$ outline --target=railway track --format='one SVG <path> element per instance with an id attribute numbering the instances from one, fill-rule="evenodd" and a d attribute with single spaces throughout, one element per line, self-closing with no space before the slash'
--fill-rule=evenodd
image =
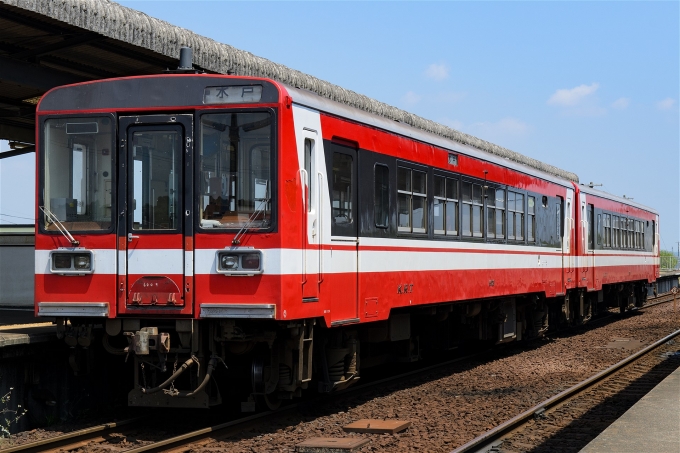
<path id="1" fill-rule="evenodd" d="M 649 391 L 661 380 L 680 365 L 679 346 L 674 339 L 680 335 L 680 329 L 665 337 L 601 372 L 546 400 L 452 451 L 452 453 L 472 453 L 533 451 L 577 451 L 584 446 L 621 413 Z M 562 445 L 551 445 L 555 436 L 560 430 L 598 406 L 608 406 L 606 411 L 611 419 L 603 421 L 601 416 L 591 414 L 586 421 L 579 424 L 590 432 L 578 432 L 578 439 L 560 434 L 559 441 Z M 619 410 L 611 410 L 616 398 L 627 400 Z M 666 357 L 674 357 L 679 358 L 661 366 Z M 597 427 L 591 425 L 586 428 L 589 422 L 594 422 Z M 565 442 L 579 445 L 565 446 Z M 655 351 L 662 353 L 652 355 Z"/>
<path id="2" fill-rule="evenodd" d="M 114 434 L 131 427 L 136 423 L 142 421 L 142 416 L 120 421 L 107 423 L 37 441 L 1 449 L 0 453 L 13 453 L 18 452 L 27 453 L 67 451 L 75 450 L 89 444 L 106 442 Z"/>
<path id="3" fill-rule="evenodd" d="M 164 451 L 176 453 L 183 452 L 198 448 L 212 442 L 227 438 L 254 426 L 264 424 L 268 420 L 299 408 L 305 405 L 309 405 L 311 401 L 303 401 L 299 403 L 285 406 L 276 411 L 271 411 L 226 421 L 222 423 L 188 432 L 156 442 L 150 442 L 144 445 L 130 446 L 111 445 L 111 451 L 134 453 Z M 38 441 L 1 449 L 0 453 L 27 452 L 57 452 L 72 451 L 89 445 L 109 443 L 132 429 L 142 429 L 143 416 L 131 419 L 112 423 L 108 423 Z M 352 387 L 337 394 L 337 398 L 342 398 L 351 394 L 367 391 L 373 388 L 438 369 L 475 357 L 479 357 L 485 353 L 483 352 L 448 360 L 382 379 Z M 641 310 L 673 301 L 673 294 L 667 293 L 649 301 Z M 532 419 L 535 412 L 541 409 L 527 411 Z M 543 413 L 550 411 L 552 406 L 542 408 Z M 614 372 L 611 368 L 602 373 Z M 475 449 L 462 451 L 484 451 Z M 565 392 L 553 398 L 558 398 Z M 327 397 L 322 400 L 328 402 Z"/>
<path id="4" fill-rule="evenodd" d="M 163 452 L 170 452 L 177 453 L 187 451 L 201 444 L 228 437 L 256 424 L 263 423 L 269 419 L 311 403 L 307 401 L 303 401 L 298 403 L 285 406 L 274 411 L 268 411 L 228 421 L 212 426 L 184 433 L 158 442 L 154 442 L 128 449 L 115 449 L 122 453 Z M 106 442 L 128 430 L 139 427 L 138 423 L 143 423 L 145 417 L 137 417 L 122 421 L 107 423 L 41 440 L 1 449 L 0 453 L 27 453 L 48 452 L 52 453 L 73 451 L 83 447 Z M 403 373 L 386 378 L 355 386 L 337 393 L 334 397 L 342 398 L 354 393 L 358 393 L 385 384 L 447 366 L 480 355 L 475 354 L 457 358 Z"/>
<path id="5" fill-rule="evenodd" d="M 275 411 L 267 412 L 186 433 L 172 438 L 126 451 L 126 453 L 146 453 L 159 452 L 182 453 L 197 449 L 210 443 L 224 439 L 244 430 L 257 423 L 263 423 L 273 417 L 280 415 L 286 411 L 294 410 L 310 402 L 303 402 L 287 406 Z M 457 358 L 390 377 L 359 385 L 338 393 L 337 397 L 343 397 L 353 393 L 357 393 L 392 382 L 402 380 L 408 377 L 442 368 L 483 354 L 481 353 Z M 673 294 L 669 293 L 657 297 L 653 301 L 640 309 L 647 308 L 673 300 Z M 605 376 L 614 372 L 613 367 L 600 374 Z M 671 335 L 680 335 L 680 330 Z M 633 356 L 643 355 L 641 351 Z M 669 341 L 665 339 L 657 343 Z"/>
<path id="6" fill-rule="evenodd" d="M 270 411 L 261 413 L 190 432 L 171 438 L 125 451 L 125 453 L 153 453 L 157 452 L 182 453 L 196 449 L 209 443 L 227 438 L 247 429 L 255 424 L 264 423 L 269 419 L 310 404 L 309 400 L 282 407 L 275 411 Z M 486 350 L 480 353 L 459 357 L 439 363 L 385 378 L 354 386 L 332 395 L 336 398 L 343 398 L 349 395 L 366 391 L 393 382 L 448 366 L 484 354 Z M 327 402 L 329 397 L 318 398 Z"/>

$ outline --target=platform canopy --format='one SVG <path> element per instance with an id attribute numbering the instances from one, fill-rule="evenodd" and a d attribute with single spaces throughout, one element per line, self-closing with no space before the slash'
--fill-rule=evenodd
<path id="1" fill-rule="evenodd" d="M 266 77 L 294 87 L 309 90 L 322 96 L 477 148 L 569 180 L 579 181 L 575 174 L 525 156 L 330 83 L 208 38 L 108 0 L 0 0 L 0 139 L 34 143 L 34 127 L 35 105 L 40 96 L 53 87 L 83 81 L 115 77 L 160 73 L 167 68 L 176 68 L 180 47 L 187 46 L 193 48 L 195 68 L 211 73 Z"/>

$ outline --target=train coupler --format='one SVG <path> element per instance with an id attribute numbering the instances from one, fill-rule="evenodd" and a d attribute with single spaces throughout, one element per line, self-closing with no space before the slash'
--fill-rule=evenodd
<path id="1" fill-rule="evenodd" d="M 149 355 L 150 351 L 154 350 L 161 354 L 167 354 L 170 350 L 170 333 L 159 333 L 157 327 L 144 327 L 136 332 L 125 332 L 129 343 L 129 351 L 133 352 L 137 355 Z"/>

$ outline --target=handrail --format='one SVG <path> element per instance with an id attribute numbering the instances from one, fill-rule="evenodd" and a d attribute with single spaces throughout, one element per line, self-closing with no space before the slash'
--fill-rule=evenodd
<path id="1" fill-rule="evenodd" d="M 307 284 L 307 254 L 308 232 L 308 218 L 307 193 L 308 188 L 306 183 L 308 179 L 309 175 L 305 168 L 301 168 L 300 171 L 302 206 L 302 235 L 301 237 L 302 241 L 301 245 L 302 255 L 302 285 Z"/>
<path id="2" fill-rule="evenodd" d="M 323 174 L 320 172 L 317 173 L 318 188 L 317 192 L 318 208 L 317 216 L 318 222 L 318 231 L 319 251 L 318 282 L 319 284 L 323 282 L 323 213 L 323 205 L 322 196 L 324 191 L 323 186 Z"/>

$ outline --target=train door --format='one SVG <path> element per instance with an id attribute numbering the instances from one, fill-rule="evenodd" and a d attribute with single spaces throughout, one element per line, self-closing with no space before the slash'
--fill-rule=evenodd
<path id="1" fill-rule="evenodd" d="M 588 286 L 588 275 L 590 267 L 590 257 L 588 249 L 588 240 L 589 234 L 587 206 L 585 193 L 579 193 L 579 200 L 580 204 L 579 208 L 578 231 L 578 236 L 580 237 L 580 241 L 577 245 L 578 252 L 577 265 L 579 277 L 578 286 Z"/>
<path id="2" fill-rule="evenodd" d="M 355 147 L 331 142 L 326 148 L 326 166 L 327 170 L 330 206 L 330 221 L 331 225 L 330 254 L 324 254 L 324 261 L 329 256 L 332 275 L 328 275 L 326 279 L 332 279 L 330 291 L 331 297 L 331 315 L 332 325 L 340 325 L 358 321 L 357 293 L 358 289 L 358 243 L 357 170 L 357 151 Z"/>
<path id="3" fill-rule="evenodd" d="M 594 232 L 594 206 L 587 203 L 587 195 L 581 191 L 579 194 L 579 236 L 581 238 L 577 246 L 577 253 L 578 259 L 577 263 L 579 278 L 578 286 L 590 288 L 594 287 L 594 243 L 595 239 Z"/>
<path id="4" fill-rule="evenodd" d="M 158 115 L 152 116 L 120 117 L 119 122 L 119 206 L 123 206 L 118 217 L 119 313 L 154 312 L 168 314 L 192 314 L 193 262 L 191 185 L 193 147 L 192 143 L 193 119 L 191 115 Z"/>
<path id="5" fill-rule="evenodd" d="M 586 204 L 587 215 L 586 219 L 587 223 L 587 243 L 585 247 L 587 252 L 588 268 L 586 277 L 587 279 L 587 286 L 594 289 L 595 283 L 595 230 L 595 223 L 594 204 Z"/>
<path id="6" fill-rule="evenodd" d="M 323 234 L 321 222 L 321 214 L 322 210 L 320 205 L 322 198 L 320 192 L 322 186 L 324 172 L 322 163 L 324 158 L 322 142 L 319 135 L 320 127 L 319 113 L 296 105 L 294 111 L 296 138 L 298 149 L 298 157 L 301 169 L 300 174 L 302 190 L 303 207 L 301 215 L 302 235 L 301 239 L 302 243 L 302 296 L 303 302 L 317 302 L 319 298 L 319 292 L 323 277 L 321 273 L 321 249 L 323 242 Z"/>
<path id="7" fill-rule="evenodd" d="M 574 249 L 572 246 L 574 225 L 573 198 L 574 191 L 568 188 L 564 202 L 563 217 L 564 215 L 562 246 L 562 250 L 564 267 L 566 284 L 567 288 L 573 287 L 575 282 L 574 269 L 575 266 L 574 261 Z"/>

